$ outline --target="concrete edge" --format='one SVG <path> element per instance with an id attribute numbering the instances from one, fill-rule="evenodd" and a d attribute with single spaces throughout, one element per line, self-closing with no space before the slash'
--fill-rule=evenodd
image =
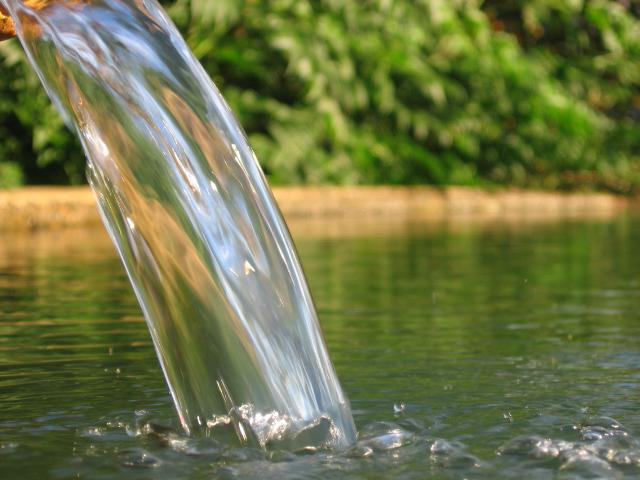
<path id="1" fill-rule="evenodd" d="M 608 218 L 623 211 L 633 203 L 631 198 L 604 193 L 562 193 L 508 189 L 488 190 L 476 188 L 450 187 L 441 189 L 432 187 L 344 187 L 329 186 L 325 187 L 277 187 L 272 190 L 287 221 L 306 219 L 324 220 L 341 219 L 409 220 L 424 221 L 464 220 L 483 221 L 582 218 Z M 87 187 L 30 187 L 0 192 L 0 231 L 29 231 L 98 225 L 100 221 L 92 191 Z"/>

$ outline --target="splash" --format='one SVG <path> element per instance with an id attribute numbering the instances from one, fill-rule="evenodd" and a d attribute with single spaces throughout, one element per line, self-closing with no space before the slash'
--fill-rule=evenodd
<path id="1" fill-rule="evenodd" d="M 356 439 L 350 410 L 324 345 L 310 294 L 287 230 L 256 159 L 230 109 L 156 0 L 35 1 L 1 0 L 15 21 L 18 36 L 52 101 L 81 140 L 88 158 L 87 174 L 105 224 L 123 262 L 145 317 L 181 421 L 187 433 L 199 431 L 216 436 L 230 427 L 242 442 L 267 446 L 273 442 L 290 447 L 345 447 Z"/>

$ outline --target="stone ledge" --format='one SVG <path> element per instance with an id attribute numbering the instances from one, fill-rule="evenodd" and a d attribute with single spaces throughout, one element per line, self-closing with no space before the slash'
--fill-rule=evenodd
<path id="1" fill-rule="evenodd" d="M 631 204 L 631 200 L 625 197 L 602 193 L 565 193 L 532 191 L 508 189 L 488 190 L 474 188 L 452 187 L 442 189 L 430 187 L 330 187 L 277 187 L 272 190 L 286 219 L 294 221 L 301 219 L 376 219 L 430 221 L 458 220 L 471 221 L 492 221 L 521 219 L 608 218 L 620 212 Z M 37 230 L 96 225 L 100 223 L 92 192 L 88 187 L 30 187 L 9 191 L 0 191 L 0 231 Z"/>

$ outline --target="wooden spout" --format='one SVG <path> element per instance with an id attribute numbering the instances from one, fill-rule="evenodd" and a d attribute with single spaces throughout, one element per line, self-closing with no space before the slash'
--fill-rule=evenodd
<path id="1" fill-rule="evenodd" d="M 8 11 L 0 4 L 0 41 L 6 40 L 16 36 L 15 26 L 13 20 L 10 16 Z M 23 6 L 35 11 L 36 10 L 42 10 L 50 6 L 52 0 L 22 0 Z M 64 0 L 59 3 L 68 6 L 72 6 L 81 7 L 85 2 L 81 0 Z M 36 24 L 32 26 L 30 31 L 28 27 L 24 26 L 25 33 L 34 34 L 38 34 L 40 31 Z"/>
<path id="2" fill-rule="evenodd" d="M 15 37 L 16 34 L 14 24 L 4 7 L 0 6 L 0 41 Z"/>

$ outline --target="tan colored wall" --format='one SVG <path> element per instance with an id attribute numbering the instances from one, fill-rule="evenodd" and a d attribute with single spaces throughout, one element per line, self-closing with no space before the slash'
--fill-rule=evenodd
<path id="1" fill-rule="evenodd" d="M 428 187 L 280 187 L 273 190 L 282 211 L 289 222 L 295 223 L 303 219 L 322 220 L 345 220 L 350 219 L 438 221 L 458 220 L 467 221 L 522 220 L 576 218 L 607 218 L 620 212 L 631 203 L 626 197 L 597 193 L 563 193 L 511 190 L 499 190 L 491 191 L 480 189 L 452 187 L 444 189 Z M 0 231 L 35 230 L 92 225 L 100 222 L 91 191 L 86 187 L 32 187 L 9 191 L 0 191 Z"/>

